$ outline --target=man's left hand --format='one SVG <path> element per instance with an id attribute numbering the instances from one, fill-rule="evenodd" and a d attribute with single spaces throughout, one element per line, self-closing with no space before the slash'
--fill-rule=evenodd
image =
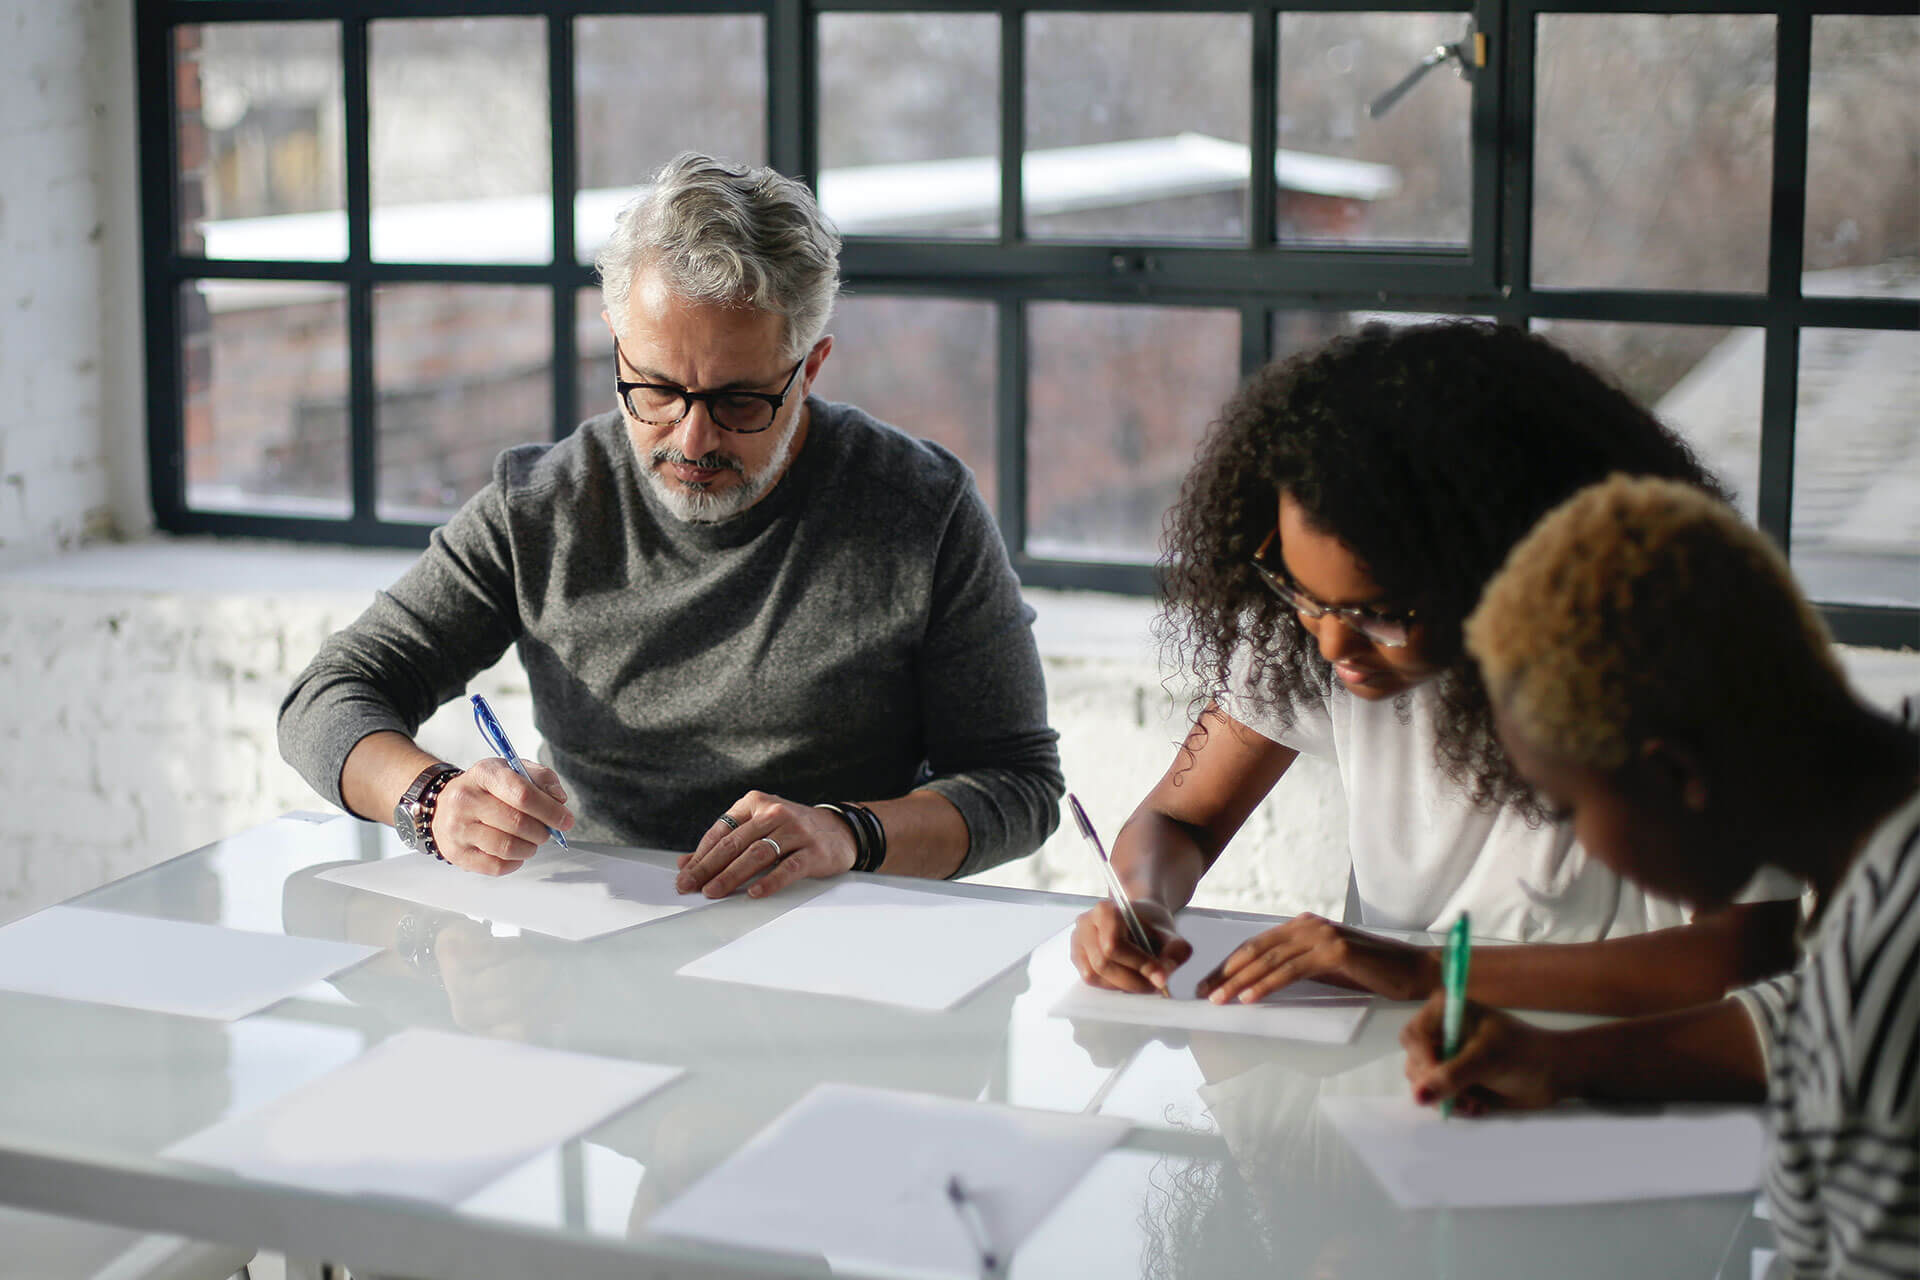
<path id="1" fill-rule="evenodd" d="M 717 818 L 693 853 L 679 857 L 676 889 L 683 894 L 701 890 L 708 898 L 724 898 L 752 880 L 747 896 L 765 897 L 804 877 L 827 877 L 851 870 L 858 852 L 848 824 L 833 812 L 757 791 L 748 793 L 726 810 L 730 822 Z"/>

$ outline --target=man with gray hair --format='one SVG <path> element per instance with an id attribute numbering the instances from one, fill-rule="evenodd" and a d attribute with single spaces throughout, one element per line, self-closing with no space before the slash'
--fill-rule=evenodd
<path id="1" fill-rule="evenodd" d="M 511 872 L 557 829 L 623 843 L 691 850 L 679 860 L 682 892 L 767 894 L 799 878 L 859 869 L 918 876 L 964 876 L 1032 851 L 1054 828 L 1062 782 L 1028 610 L 994 525 L 967 470 L 948 451 L 809 393 L 834 343 L 825 332 L 838 288 L 838 238 L 806 188 L 779 174 L 682 154 L 624 211 L 597 260 L 615 349 L 617 410 L 589 420 L 559 444 L 517 446 L 499 456 L 492 481 L 434 534 L 428 552 L 354 623 L 328 639 L 282 703 L 281 751 L 317 790 L 355 814 L 393 820 L 408 845 L 478 873 Z M 528 673 L 546 763 L 527 762 L 529 782 L 497 758 L 460 770 L 415 744 L 417 725 L 514 644 Z"/>

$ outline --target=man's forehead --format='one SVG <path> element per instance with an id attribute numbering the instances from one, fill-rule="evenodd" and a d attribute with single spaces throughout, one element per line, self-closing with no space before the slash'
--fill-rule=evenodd
<path id="1" fill-rule="evenodd" d="M 778 314 L 748 305 L 730 305 L 688 300 L 650 270 L 637 274 L 621 328 L 622 350 L 631 364 L 660 373 L 698 372 L 703 381 L 763 379 L 783 357 L 784 321 Z M 684 371 L 678 367 L 690 362 L 698 368 Z"/>

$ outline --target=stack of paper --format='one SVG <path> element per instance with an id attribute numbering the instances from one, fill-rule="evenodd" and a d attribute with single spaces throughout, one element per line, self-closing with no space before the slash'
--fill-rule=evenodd
<path id="1" fill-rule="evenodd" d="M 740 938 L 680 968 L 679 974 L 778 989 L 847 996 L 925 1010 L 949 1009 L 997 977 L 1075 919 L 1080 909 L 1072 905 L 1025 904 L 923 891 L 870 882 L 840 884 Z"/>
<path id="2" fill-rule="evenodd" d="M 677 871 L 648 862 L 578 850 L 540 854 L 509 874 L 495 877 L 469 872 L 419 853 L 329 869 L 317 878 L 562 939 L 580 941 L 713 904 L 700 894 L 679 894 L 674 887 Z"/>
<path id="3" fill-rule="evenodd" d="M 1077 982 L 1051 1010 L 1056 1016 L 1166 1028 L 1211 1031 L 1340 1044 L 1351 1041 L 1373 1001 L 1366 993 L 1313 981 L 1295 982 L 1256 1004 L 1214 1004 L 1196 996 L 1197 984 L 1243 942 L 1280 922 L 1274 920 L 1248 921 L 1184 914 L 1177 923 L 1181 933 L 1193 946 L 1193 955 L 1172 975 L 1168 989 L 1171 998 L 1096 988 Z"/>
<path id="4" fill-rule="evenodd" d="M 657 1214 L 648 1225 L 653 1232 L 780 1252 L 823 1256 L 836 1269 L 974 1280 L 982 1274 L 982 1246 L 1003 1262 L 1129 1127 L 1123 1120 L 1042 1112 L 825 1083 L 815 1088 L 734 1156 Z M 977 1214 L 970 1224 L 948 1196 L 949 1182 L 957 1177 Z"/>
<path id="5" fill-rule="evenodd" d="M 342 942 L 237 930 L 220 926 L 56 905 L 0 928 L 0 989 L 197 1017 L 230 1020 L 252 1014 L 379 952 L 377 948 Z"/>

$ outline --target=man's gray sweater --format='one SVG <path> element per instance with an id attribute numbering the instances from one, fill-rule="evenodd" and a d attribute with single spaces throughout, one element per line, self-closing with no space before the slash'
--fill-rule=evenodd
<path id="1" fill-rule="evenodd" d="M 685 523 L 668 512 L 641 473 L 617 412 L 590 420 L 562 443 L 509 448 L 497 461 L 493 480 L 436 532 L 421 559 L 349 627 L 329 638 L 282 703 L 279 726 L 282 754 L 320 793 L 341 804 L 340 769 L 356 742 L 381 729 L 410 734 L 515 643 L 530 680 L 543 757 L 561 776 L 585 838 L 689 850 L 728 805 L 753 788 L 802 802 L 887 799 L 924 785 L 952 801 L 971 832 L 962 876 L 1029 853 L 1054 829 L 1063 782 L 1028 610 L 997 531 L 965 467 L 944 448 L 909 437 L 852 407 L 811 400 L 809 437 L 785 477 L 754 507 L 720 524 Z"/>

